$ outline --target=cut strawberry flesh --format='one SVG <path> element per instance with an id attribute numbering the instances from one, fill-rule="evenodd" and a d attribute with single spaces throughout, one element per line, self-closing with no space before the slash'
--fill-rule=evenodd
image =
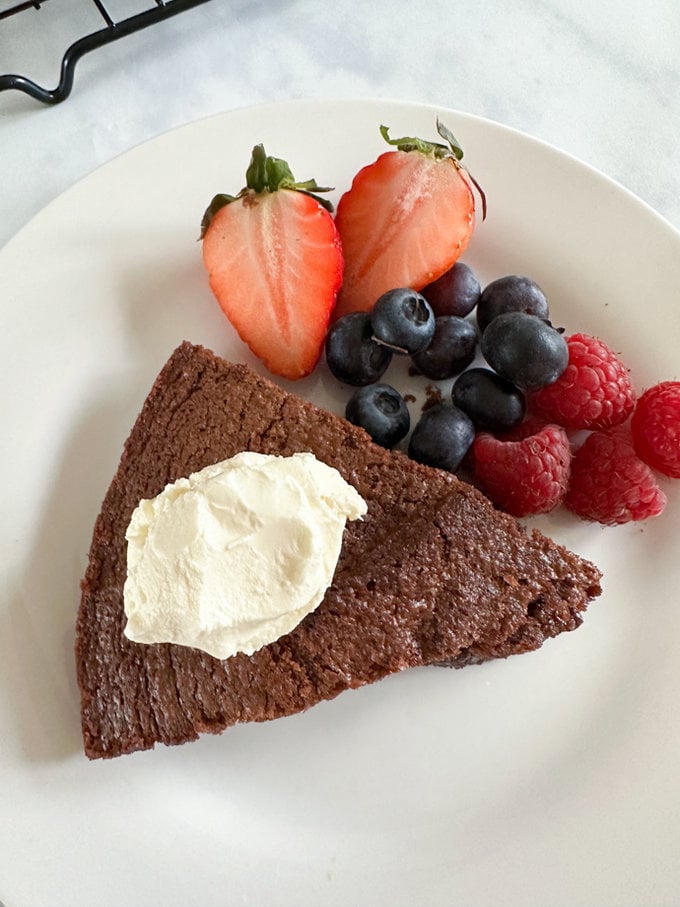
<path id="1" fill-rule="evenodd" d="M 465 173 L 451 159 L 437 160 L 418 152 L 391 151 L 383 154 L 372 164 L 360 171 L 338 205 L 336 224 L 342 241 L 345 260 L 345 276 L 335 313 L 336 317 L 355 311 L 370 310 L 381 294 L 395 287 L 407 286 L 418 290 L 439 277 L 452 266 L 467 246 L 474 226 L 474 197 Z"/>
<path id="2" fill-rule="evenodd" d="M 283 190 L 245 196 L 219 209 L 203 239 L 203 256 L 212 289 L 221 307 L 241 337 L 271 372 L 292 379 L 303 377 L 311 372 L 319 358 L 342 276 L 342 251 L 332 218 L 314 199 L 300 192 Z"/>

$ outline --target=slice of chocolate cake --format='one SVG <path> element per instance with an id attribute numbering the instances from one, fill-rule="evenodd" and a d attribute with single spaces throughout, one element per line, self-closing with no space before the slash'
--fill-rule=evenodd
<path id="1" fill-rule="evenodd" d="M 111 757 L 162 744 L 179 744 L 243 721 L 261 721 L 288 715 L 407 667 L 433 663 L 459 665 L 537 648 L 547 637 L 579 626 L 583 609 L 600 590 L 598 569 L 537 532 L 526 533 L 514 519 L 496 511 L 480 493 L 449 474 L 422 466 L 373 444 L 362 430 L 290 394 L 244 367 L 225 362 L 203 348 L 184 343 L 175 351 L 157 379 L 134 426 L 96 523 L 77 623 L 76 644 L 77 675 L 82 697 L 82 723 L 85 751 L 89 758 Z M 168 644 L 147 645 L 130 642 L 124 635 L 123 586 L 126 574 L 126 528 L 139 499 L 156 496 L 166 484 L 244 450 L 283 455 L 306 450 L 338 470 L 365 498 L 369 510 L 363 521 L 348 522 L 333 582 L 320 606 L 289 634 L 249 656 L 237 655 L 222 661 L 194 649 Z"/>

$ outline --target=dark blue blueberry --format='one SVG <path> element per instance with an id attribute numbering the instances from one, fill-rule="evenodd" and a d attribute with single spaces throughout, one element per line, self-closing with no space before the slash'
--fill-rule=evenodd
<path id="1" fill-rule="evenodd" d="M 387 369 L 392 358 L 392 353 L 389 348 L 377 343 L 372 339 L 373 333 L 369 313 L 359 312 L 345 315 L 333 324 L 328 333 L 325 346 L 327 364 L 333 375 L 343 382 L 355 386 L 369 385 L 379 380 Z"/>
<path id="2" fill-rule="evenodd" d="M 481 338 L 481 351 L 491 368 L 504 378 L 522 388 L 536 388 L 550 384 L 557 380 L 567 366 L 569 356 L 567 343 L 562 335 L 539 317 L 519 312 L 511 312 L 497 316 L 489 325 Z"/>
<path id="3" fill-rule="evenodd" d="M 345 414 L 348 421 L 365 429 L 374 442 L 389 449 L 399 442 L 408 433 L 410 426 L 410 418 L 407 406 L 401 395 L 390 385 L 379 383 L 357 389 L 347 403 Z"/>
<path id="4" fill-rule="evenodd" d="M 371 312 L 371 322 L 375 338 L 400 354 L 412 354 L 418 352 L 428 346 L 433 336 L 435 325 L 435 317 L 430 306 L 421 294 L 409 288 L 396 288 L 385 293 L 376 302 Z"/>
<path id="5" fill-rule="evenodd" d="M 457 263 L 437 280 L 425 287 L 421 292 L 433 309 L 435 316 L 454 316 L 463 317 L 470 313 L 478 303 L 481 293 L 480 283 L 471 268 L 462 262 Z"/>
<path id="6" fill-rule="evenodd" d="M 549 319 L 549 309 L 546 297 L 541 289 L 534 281 L 529 278 L 521 276 L 509 275 L 493 281 L 484 288 L 478 303 L 476 315 L 479 328 L 482 333 L 493 319 L 499 315 L 509 312 L 521 312 L 534 315 L 545 320 Z"/>
<path id="7" fill-rule="evenodd" d="M 509 430 L 522 422 L 526 409 L 524 395 L 516 386 L 489 369 L 481 368 L 473 368 L 462 373 L 453 385 L 452 392 L 453 403 L 469 415 L 477 429 L 492 432 L 503 432 Z"/>
<path id="8" fill-rule="evenodd" d="M 477 333 L 475 327 L 469 322 L 457 316 L 440 316 L 435 319 L 435 329 L 433 337 L 428 347 L 412 356 L 412 362 L 421 374 L 434 380 L 444 380 L 458 374 L 472 362 L 475 356 L 477 341 Z"/>
<path id="9" fill-rule="evenodd" d="M 411 435 L 408 452 L 410 457 L 418 462 L 453 472 L 457 469 L 474 440 L 475 432 L 473 423 L 465 413 L 457 407 L 439 404 L 423 412 Z"/>

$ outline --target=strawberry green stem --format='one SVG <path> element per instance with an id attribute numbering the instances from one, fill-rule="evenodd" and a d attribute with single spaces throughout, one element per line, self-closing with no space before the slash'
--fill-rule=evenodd
<path id="1" fill-rule="evenodd" d="M 453 157 L 456 161 L 460 161 L 463 156 L 462 148 L 448 128 L 437 118 L 437 130 L 440 136 L 446 140 L 447 144 L 433 142 L 414 137 L 404 137 L 396 139 L 389 138 L 389 128 L 381 124 L 380 131 L 382 136 L 387 143 L 402 151 L 416 151 L 440 159 Z"/>
<path id="2" fill-rule="evenodd" d="M 247 195 L 259 195 L 286 189 L 301 192 L 313 198 L 329 212 L 333 212 L 333 205 L 326 199 L 321 198 L 316 194 L 332 191 L 332 187 L 320 187 L 314 179 L 303 181 L 296 181 L 287 161 L 267 155 L 263 145 L 258 143 L 252 150 L 250 162 L 246 171 L 246 186 L 235 196 L 222 193 L 214 196 L 203 217 L 201 224 L 201 237 L 202 239 L 216 213 L 223 207 Z"/>

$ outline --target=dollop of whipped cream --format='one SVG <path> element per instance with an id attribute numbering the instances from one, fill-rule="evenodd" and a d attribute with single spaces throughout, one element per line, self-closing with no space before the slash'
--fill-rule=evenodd
<path id="1" fill-rule="evenodd" d="M 133 513 L 127 532 L 127 578 L 124 586 L 125 636 L 138 643 L 173 643 L 198 648 L 222 660 L 239 652 L 250 654 L 290 632 L 321 602 L 335 571 L 346 521 L 360 518 L 367 512 L 366 502 L 338 471 L 317 460 L 310 452 L 284 457 L 245 452 L 168 485 L 155 499 L 141 501 Z"/>

